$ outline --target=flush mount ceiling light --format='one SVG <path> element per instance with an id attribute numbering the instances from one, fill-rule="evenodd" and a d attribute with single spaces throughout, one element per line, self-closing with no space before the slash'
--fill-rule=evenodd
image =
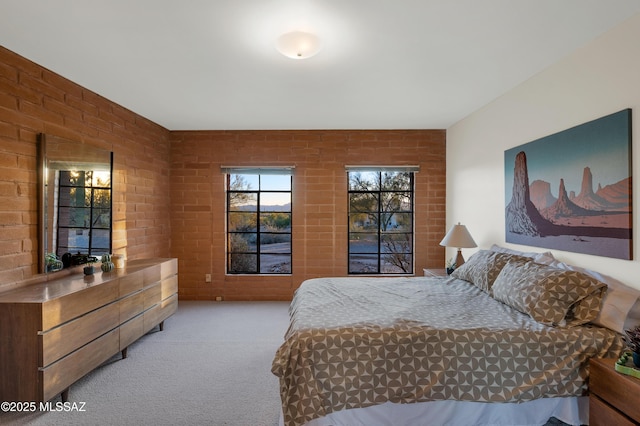
<path id="1" fill-rule="evenodd" d="M 310 33 L 299 31 L 293 31 L 282 35 L 277 39 L 276 46 L 277 50 L 285 56 L 295 59 L 305 59 L 313 56 L 319 52 L 321 46 L 319 38 L 315 35 Z"/>

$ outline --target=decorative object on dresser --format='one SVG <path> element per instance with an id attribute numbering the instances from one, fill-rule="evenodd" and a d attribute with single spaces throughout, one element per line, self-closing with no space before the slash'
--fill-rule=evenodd
<path id="1" fill-rule="evenodd" d="M 638 396 L 640 392 L 640 379 L 615 371 L 614 366 L 617 361 L 614 357 L 605 359 L 593 358 L 590 360 L 589 405 L 589 425 L 594 426 L 625 425 L 636 425 L 640 423 L 640 406 Z"/>
<path id="2" fill-rule="evenodd" d="M 454 267 L 460 267 L 465 261 L 461 252 L 461 248 L 472 248 L 477 247 L 477 245 L 470 234 L 465 225 L 458 223 L 452 227 L 440 243 L 441 246 L 450 247 L 454 247 L 458 249 Z"/>
<path id="3" fill-rule="evenodd" d="M 177 311 L 177 259 L 143 259 L 129 262 L 126 267 L 109 273 L 86 276 L 75 274 L 27 286 L 0 294 L 0 377 L 0 401 L 24 401 L 45 402 L 62 393 L 62 400 L 67 401 L 69 386 L 120 351 L 126 357 L 127 346 L 158 325 L 162 331 L 164 320 Z"/>
<path id="4" fill-rule="evenodd" d="M 115 266 L 113 262 L 112 263 L 112 258 L 111 254 L 103 254 L 101 258 L 101 262 L 102 262 L 101 266 L 101 270 L 104 272 L 111 272 L 114 268 Z"/>
<path id="5" fill-rule="evenodd" d="M 93 275 L 94 273 L 94 268 L 93 264 L 89 264 L 89 265 L 83 267 L 83 273 L 86 275 Z"/>
<path id="6" fill-rule="evenodd" d="M 624 341 L 627 346 L 632 352 L 632 356 L 633 362 L 636 367 L 640 367 L 640 325 L 631 329 L 625 330 L 625 336 L 623 336 Z"/>

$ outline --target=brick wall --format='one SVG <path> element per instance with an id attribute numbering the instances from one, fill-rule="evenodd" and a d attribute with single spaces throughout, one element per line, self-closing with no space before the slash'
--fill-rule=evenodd
<path id="1" fill-rule="evenodd" d="M 170 256 L 169 190 L 169 131 L 134 113 L 0 46 L 0 291 L 30 280 L 37 279 L 38 247 L 38 233 L 36 157 L 38 133 L 45 133 L 114 151 L 114 238 L 113 245 L 115 253 L 121 253 L 130 259 L 158 256 Z"/>
<path id="2" fill-rule="evenodd" d="M 179 259 L 179 294 L 182 299 L 211 299 L 220 296 L 227 300 L 287 300 L 304 279 L 330 275 L 345 275 L 347 271 L 347 205 L 345 164 L 420 164 L 421 170 L 416 176 L 416 274 L 424 267 L 442 266 L 445 250 L 437 245 L 445 231 L 445 130 L 371 131 L 214 131 L 172 132 L 0 46 L 0 292 L 44 277 L 37 274 L 38 234 L 36 157 L 38 133 L 45 133 L 114 151 L 113 252 L 123 254 L 129 259 L 173 256 Z M 293 276 L 225 276 L 225 216 L 224 181 L 220 165 L 295 165 L 293 215 Z M 205 283 L 205 274 L 212 274 L 212 283 Z"/>
<path id="3" fill-rule="evenodd" d="M 398 130 L 394 131 L 199 131 L 171 133 L 171 178 L 172 256 L 178 258 L 180 275 L 179 296 L 183 299 L 213 299 L 219 296 L 227 300 L 288 300 L 302 281 L 309 278 L 325 276 L 343 276 L 347 274 L 347 183 L 345 165 L 394 165 L 417 164 L 421 167 L 415 181 L 415 272 L 420 276 L 424 267 L 443 267 L 444 249 L 438 245 L 445 232 L 445 130 Z M 262 165 L 270 166 L 294 165 L 292 218 L 293 234 L 292 248 L 293 260 L 291 276 L 271 276 L 225 275 L 225 213 L 224 176 L 220 171 L 221 165 L 230 166 Z M 205 274 L 212 274 L 212 283 L 205 283 Z"/>

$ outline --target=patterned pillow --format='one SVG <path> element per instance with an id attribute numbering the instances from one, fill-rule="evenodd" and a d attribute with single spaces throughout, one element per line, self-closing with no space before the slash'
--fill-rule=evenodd
<path id="1" fill-rule="evenodd" d="M 601 310 L 603 304 L 603 300 L 607 292 L 608 288 L 605 283 L 605 285 L 599 289 L 595 290 L 571 306 L 571 307 L 565 318 L 567 327 L 585 324 L 594 321 L 598 316 Z"/>
<path id="2" fill-rule="evenodd" d="M 495 252 L 488 250 L 480 250 L 472 255 L 464 264 L 454 270 L 452 276 L 472 283 L 485 292 L 490 293 L 495 280 L 504 266 L 510 261 L 524 263 L 531 260 L 525 257 L 512 254 Z"/>
<path id="3" fill-rule="evenodd" d="M 583 324 L 594 319 L 599 310 L 602 298 L 606 289 L 605 284 L 586 274 L 576 271 L 566 271 L 531 262 L 525 264 L 507 263 L 496 279 L 493 288 L 493 297 L 521 312 L 527 314 L 537 321 L 544 324 L 563 327 Z"/>

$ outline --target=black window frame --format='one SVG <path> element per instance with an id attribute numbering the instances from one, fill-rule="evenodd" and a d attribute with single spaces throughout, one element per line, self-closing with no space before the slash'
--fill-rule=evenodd
<path id="1" fill-rule="evenodd" d="M 112 209 L 113 197 L 111 175 L 108 184 L 104 186 L 94 185 L 94 170 L 60 170 L 58 174 L 57 215 L 57 229 L 55 253 L 59 256 L 69 253 L 80 253 L 89 256 L 99 256 L 110 253 L 112 249 Z M 69 245 L 69 232 L 84 232 L 88 233 L 88 245 Z M 80 225 L 75 225 L 70 221 L 64 221 L 63 217 L 70 217 L 73 209 L 88 212 L 82 215 L 91 219 Z M 73 198 L 72 191 L 82 190 L 82 198 L 86 200 L 86 192 L 89 191 L 89 201 L 79 205 L 66 204 L 62 201 L 68 197 L 69 201 Z M 108 193 L 108 203 L 102 206 L 96 206 L 96 196 L 98 192 Z M 106 231 L 107 244 L 98 246 L 94 231 Z M 64 174 L 82 173 L 85 177 L 76 184 L 72 184 L 73 179 L 63 179 Z M 106 220 L 97 220 L 108 211 L 108 216 Z M 62 240 L 66 241 L 65 245 L 61 244 Z M 63 213 L 68 209 L 69 214 Z M 98 225 L 105 222 L 107 225 Z M 96 212 L 102 212 L 96 216 Z"/>
<path id="2" fill-rule="evenodd" d="M 347 193 L 348 215 L 347 228 L 348 234 L 348 248 L 347 253 L 348 275 L 413 275 L 415 271 L 415 171 L 399 169 L 395 170 L 393 168 L 381 170 L 374 167 L 370 168 L 361 167 L 355 170 L 347 169 L 348 195 Z M 408 232 L 388 232 L 383 229 L 381 216 L 388 213 L 404 215 L 410 219 Z M 351 173 L 378 173 L 377 185 L 375 189 L 352 189 Z M 408 188 L 393 189 L 389 188 L 383 188 L 383 173 L 407 173 L 409 182 Z M 409 195 L 409 209 L 385 210 L 383 206 L 384 194 L 395 194 Z M 373 198 L 377 200 L 377 207 L 368 211 L 353 211 L 352 198 L 354 194 L 374 194 Z M 351 228 L 355 221 L 355 215 L 364 215 L 378 215 L 377 231 L 357 231 Z M 393 236 L 408 235 L 407 243 L 409 250 L 397 252 L 383 250 L 385 236 L 390 237 L 393 242 Z M 395 265 L 399 270 L 395 272 L 385 269 L 385 256 L 393 256 L 393 254 L 405 255 L 409 263 L 408 271 L 399 266 Z M 376 251 L 354 249 L 354 236 L 375 236 Z M 359 257 L 372 259 L 374 254 L 376 258 L 375 270 L 365 268 L 361 271 L 354 267 L 355 262 Z M 394 261 L 402 263 L 403 258 Z"/>
<path id="3" fill-rule="evenodd" d="M 231 275 L 293 275 L 293 250 L 292 246 L 293 232 L 292 226 L 293 218 L 292 210 L 293 192 L 293 175 L 285 170 L 281 173 L 272 170 L 267 173 L 244 173 L 240 170 L 232 173 L 226 172 L 226 193 L 226 274 Z M 276 193 L 288 193 L 290 210 L 264 210 L 262 203 L 263 194 L 273 194 Z M 287 214 L 289 218 L 289 231 L 263 230 L 266 221 L 265 215 Z M 231 189 L 232 175 L 258 175 L 258 189 Z M 288 190 L 278 189 L 262 189 L 262 183 L 263 177 L 268 175 L 288 176 L 290 181 Z M 269 237 L 279 239 L 285 238 L 288 236 L 289 251 L 274 253 L 265 252 L 263 248 L 267 243 L 262 242 Z M 255 230 L 233 230 L 232 219 L 233 214 L 249 216 L 255 216 Z M 255 210 L 233 209 L 231 203 L 235 194 L 247 196 L 254 196 L 256 201 Z M 233 250 L 233 236 L 245 236 L 249 237 L 254 234 L 255 250 Z M 285 265 L 285 270 L 279 269 L 272 271 L 263 270 L 262 256 L 273 256 L 287 258 L 279 265 Z M 254 269 L 234 269 L 234 258 L 239 260 L 236 264 L 252 265 L 251 257 L 255 257 Z"/>

